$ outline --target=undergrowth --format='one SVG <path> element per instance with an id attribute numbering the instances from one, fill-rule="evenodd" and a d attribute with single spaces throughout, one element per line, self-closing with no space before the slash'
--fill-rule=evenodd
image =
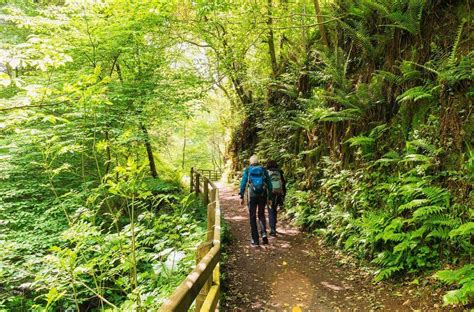
<path id="1" fill-rule="evenodd" d="M 189 272 L 195 262 L 195 250 L 205 233 L 205 213 L 200 200 L 192 195 L 186 195 L 172 173 L 167 181 L 166 172 L 161 169 L 162 179 L 148 179 L 143 173 L 143 169 L 130 160 L 127 168 L 114 168 L 129 177 L 117 182 L 109 181 L 107 186 L 88 187 L 87 192 L 82 192 L 80 186 L 64 182 L 70 172 L 65 172 L 56 176 L 57 181 L 63 181 L 63 185 L 56 189 L 60 197 L 55 198 L 42 174 L 35 169 L 35 164 L 23 163 L 22 157 L 3 162 L 0 171 L 0 218 L 2 225 L 0 232 L 0 241 L 2 248 L 0 255 L 0 311 L 84 310 L 91 311 L 113 308 L 122 310 L 153 309 L 158 308 Z"/>

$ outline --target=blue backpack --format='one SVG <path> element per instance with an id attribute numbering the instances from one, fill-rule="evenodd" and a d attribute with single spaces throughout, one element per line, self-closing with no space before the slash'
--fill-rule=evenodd
<path id="1" fill-rule="evenodd" d="M 262 196 L 264 194 L 265 188 L 265 169 L 261 166 L 250 166 L 248 170 L 248 183 L 249 195 L 252 197 L 258 196 Z"/>

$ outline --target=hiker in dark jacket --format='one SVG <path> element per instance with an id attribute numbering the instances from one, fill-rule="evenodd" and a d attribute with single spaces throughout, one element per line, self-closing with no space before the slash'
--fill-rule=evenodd
<path id="1" fill-rule="evenodd" d="M 256 219 L 257 211 L 258 209 L 258 216 L 263 244 L 268 244 L 268 240 L 266 228 L 265 209 L 267 202 L 271 206 L 270 198 L 272 191 L 272 184 L 269 176 L 265 168 L 259 165 L 257 156 L 253 155 L 250 159 L 250 166 L 245 169 L 240 185 L 240 190 L 239 194 L 241 199 L 241 204 L 244 205 L 244 194 L 247 189 L 249 217 L 251 232 L 251 246 L 259 246 L 259 237 Z"/>
<path id="2" fill-rule="evenodd" d="M 286 182 L 282 171 L 274 160 L 269 160 L 267 163 L 267 171 L 270 177 L 272 187 L 271 202 L 272 204 L 268 206 L 270 233 L 271 236 L 276 236 L 277 213 L 277 209 L 282 209 L 283 205 L 286 194 Z"/>

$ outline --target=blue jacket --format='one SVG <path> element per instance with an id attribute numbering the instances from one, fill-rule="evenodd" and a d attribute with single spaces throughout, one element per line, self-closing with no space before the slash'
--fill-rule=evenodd
<path id="1" fill-rule="evenodd" d="M 248 176 L 249 168 L 246 168 L 244 171 L 241 182 L 240 183 L 240 190 L 239 194 L 241 199 L 243 199 L 248 182 L 249 177 Z M 267 191 L 266 191 L 268 199 L 270 200 L 271 199 L 272 189 L 272 185 L 270 177 L 266 169 L 264 167 L 265 181 L 267 187 Z M 256 165 L 259 166 L 261 165 Z"/>

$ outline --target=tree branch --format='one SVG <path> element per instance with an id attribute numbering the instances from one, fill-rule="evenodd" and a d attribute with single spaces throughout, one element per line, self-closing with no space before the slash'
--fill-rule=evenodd
<path id="1" fill-rule="evenodd" d="M 5 108 L 0 108 L 0 111 L 8 111 L 17 109 L 34 108 L 40 108 L 45 107 L 58 106 L 62 104 L 69 102 L 67 101 L 64 101 L 60 102 L 47 104 L 29 105 L 16 106 Z"/>

